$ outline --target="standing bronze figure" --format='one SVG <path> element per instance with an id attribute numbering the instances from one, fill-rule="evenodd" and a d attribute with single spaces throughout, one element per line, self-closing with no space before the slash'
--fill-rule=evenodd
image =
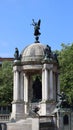
<path id="1" fill-rule="evenodd" d="M 19 52 L 18 48 L 15 48 L 15 52 L 14 57 L 15 60 L 19 60 L 20 58 Z"/>

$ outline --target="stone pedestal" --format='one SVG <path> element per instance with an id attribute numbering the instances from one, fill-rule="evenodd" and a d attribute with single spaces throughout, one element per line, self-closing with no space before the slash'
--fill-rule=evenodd
<path id="1" fill-rule="evenodd" d="M 15 101 L 17 102 L 12 102 L 12 111 L 11 115 L 10 120 L 15 120 L 24 119 L 25 118 L 24 115 L 24 102 L 22 101 Z"/>
<path id="2" fill-rule="evenodd" d="M 52 115 L 53 110 L 54 111 L 56 104 L 55 102 L 51 100 L 52 101 L 45 101 L 47 102 L 43 101 L 41 102 L 40 105 L 40 115 L 42 116 L 46 116 L 49 115 L 47 116 Z"/>
<path id="3" fill-rule="evenodd" d="M 37 118 L 26 118 L 28 119 L 17 121 L 19 122 L 11 123 L 7 123 L 7 130 L 39 130 L 39 119 Z"/>

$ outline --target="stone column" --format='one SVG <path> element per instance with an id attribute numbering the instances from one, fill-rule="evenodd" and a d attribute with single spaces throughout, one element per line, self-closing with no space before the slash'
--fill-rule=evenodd
<path id="1" fill-rule="evenodd" d="M 42 70 L 42 100 L 45 100 L 45 85 L 44 82 L 45 84 L 44 80 L 45 74 L 44 75 L 44 70 Z"/>
<path id="2" fill-rule="evenodd" d="M 45 100 L 48 100 L 48 89 L 49 87 L 48 84 L 49 86 L 48 82 L 49 78 L 48 77 L 48 69 L 45 69 Z"/>
<path id="3" fill-rule="evenodd" d="M 53 72 L 53 98 L 56 102 L 56 98 L 57 88 L 57 81 L 56 76 L 56 72 Z"/>
<path id="4" fill-rule="evenodd" d="M 49 82 L 48 84 L 49 78 L 48 73 L 47 64 L 44 64 L 42 72 L 42 96 L 41 109 L 41 113 L 40 111 L 41 115 L 46 115 L 47 111 L 46 105 L 47 107 L 47 102 L 45 102 L 49 99 L 48 98 L 49 93 L 48 95 L 49 91 L 48 93 L 49 86 Z"/>
<path id="5" fill-rule="evenodd" d="M 20 75 L 20 100 L 24 101 L 24 81 L 23 72 L 21 72 Z"/>
<path id="6" fill-rule="evenodd" d="M 54 92 L 53 83 L 53 70 L 51 68 L 50 73 L 50 99 L 53 99 L 53 90 Z"/>
<path id="7" fill-rule="evenodd" d="M 49 85 L 48 80 L 49 82 L 48 69 L 46 68 L 46 64 L 44 64 L 44 68 L 42 72 L 42 100 L 46 100 L 44 101 L 48 100 L 48 91 Z"/>
<path id="8" fill-rule="evenodd" d="M 16 100 L 16 71 L 14 71 L 13 84 L 14 84 L 13 89 L 13 100 Z"/>
<path id="9" fill-rule="evenodd" d="M 23 119 L 24 117 L 24 104 L 21 100 L 21 82 L 20 84 L 21 79 L 20 75 L 21 69 L 22 68 L 18 66 L 14 66 L 14 85 L 13 96 L 12 109 L 11 118 L 9 119 L 20 120 L 18 119 Z"/>
<path id="10" fill-rule="evenodd" d="M 14 71 L 14 83 L 13 96 L 14 101 L 16 101 L 20 99 L 19 92 L 20 91 L 19 88 L 19 73 L 16 69 L 16 71 Z"/>
<path id="11" fill-rule="evenodd" d="M 29 113 L 28 112 L 28 75 L 26 74 L 24 74 L 24 96 L 25 108 L 25 114 Z"/>
<path id="12" fill-rule="evenodd" d="M 20 88 L 19 83 L 19 79 L 20 81 L 19 76 L 19 71 L 16 71 L 16 99 L 17 101 L 20 100 L 20 89 L 19 86 Z"/>

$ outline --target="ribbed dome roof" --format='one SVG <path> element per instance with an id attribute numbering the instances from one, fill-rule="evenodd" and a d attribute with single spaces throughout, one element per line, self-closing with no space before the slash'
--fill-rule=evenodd
<path id="1" fill-rule="evenodd" d="M 24 49 L 21 54 L 22 55 L 22 59 L 20 60 L 25 61 L 32 61 L 41 60 L 42 57 L 44 57 L 44 50 L 45 46 L 43 44 L 39 43 L 34 43 L 30 45 L 25 48 Z"/>

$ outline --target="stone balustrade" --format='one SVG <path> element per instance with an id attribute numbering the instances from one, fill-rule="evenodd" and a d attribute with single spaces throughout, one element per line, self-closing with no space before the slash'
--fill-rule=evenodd
<path id="1" fill-rule="evenodd" d="M 11 106 L 0 106 L 0 122 L 7 121 L 9 121 L 9 119 L 11 111 Z"/>
<path id="2" fill-rule="evenodd" d="M 10 114 L 0 114 L 0 122 L 5 121 L 9 121 Z"/>

